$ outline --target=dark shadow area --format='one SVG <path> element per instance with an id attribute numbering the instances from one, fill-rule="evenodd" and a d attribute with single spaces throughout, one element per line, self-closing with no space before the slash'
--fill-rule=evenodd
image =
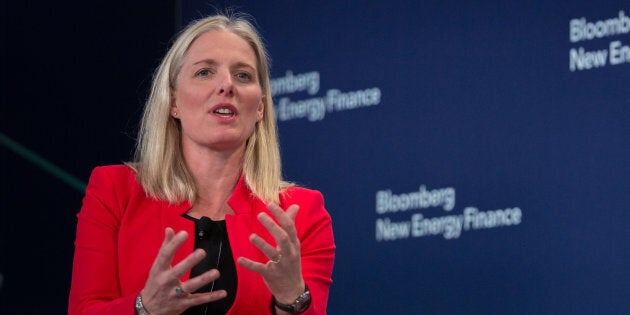
<path id="1" fill-rule="evenodd" d="M 7 1 L 3 3 L 0 18 L 2 24 L 0 133 L 86 183 L 91 170 L 96 165 L 120 163 L 132 157 L 137 125 L 153 71 L 165 51 L 175 29 L 175 1 L 143 1 L 120 2 L 104 1 L 72 2 L 42 1 Z M 0 148 L 0 272 L 2 279 L 0 290 L 0 314 L 67 314 L 67 298 L 70 285 L 76 216 L 84 193 L 23 158 L 4 144 Z"/>

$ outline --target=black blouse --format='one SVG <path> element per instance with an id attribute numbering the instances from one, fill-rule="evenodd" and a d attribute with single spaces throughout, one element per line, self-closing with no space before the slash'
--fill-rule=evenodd
<path id="1" fill-rule="evenodd" d="M 201 314 L 203 315 L 226 314 L 234 302 L 237 286 L 237 277 L 235 265 L 227 233 L 225 221 L 214 221 L 205 216 L 197 219 L 184 213 L 183 217 L 195 221 L 195 249 L 200 248 L 206 250 L 206 256 L 202 261 L 191 269 L 190 279 L 212 269 L 218 269 L 220 273 L 220 277 L 216 280 L 199 289 L 195 292 L 210 292 L 223 289 L 227 291 L 227 297 L 223 299 L 210 303 L 199 305 L 186 310 L 183 314 L 188 315 L 194 315 Z"/>

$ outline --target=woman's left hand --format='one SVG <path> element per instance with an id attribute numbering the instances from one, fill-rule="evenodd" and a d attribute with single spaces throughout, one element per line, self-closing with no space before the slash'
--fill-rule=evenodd
<path id="1" fill-rule="evenodd" d="M 244 267 L 260 274 L 273 295 L 278 302 L 285 304 L 290 304 L 294 302 L 296 298 L 304 292 L 305 288 L 305 283 L 302 277 L 301 263 L 300 244 L 295 227 L 294 221 L 299 209 L 298 205 L 291 205 L 285 212 L 277 204 L 268 204 L 268 208 L 278 222 L 277 224 L 267 213 L 260 213 L 257 218 L 275 239 L 277 246 L 274 247 L 254 233 L 250 237 L 250 241 L 268 257 L 270 260 L 263 264 L 244 257 L 238 257 L 238 263 Z"/>

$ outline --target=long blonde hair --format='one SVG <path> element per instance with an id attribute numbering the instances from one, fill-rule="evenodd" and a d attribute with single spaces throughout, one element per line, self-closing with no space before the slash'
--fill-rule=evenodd
<path id="1" fill-rule="evenodd" d="M 280 190 L 292 184 L 282 181 L 280 154 L 269 79 L 269 63 L 267 54 L 261 39 L 253 25 L 243 16 L 216 15 L 197 20 L 188 25 L 177 37 L 154 74 L 150 95 L 146 103 L 140 127 L 134 163 L 129 163 L 137 172 L 138 178 L 145 191 L 149 196 L 175 203 L 185 201 L 194 202 L 197 192 L 193 179 L 184 161 L 181 146 L 181 129 L 178 121 L 170 116 L 171 100 L 171 92 L 177 87 L 177 77 L 188 49 L 194 40 L 206 32 L 220 30 L 229 31 L 239 36 L 249 43 L 257 58 L 258 75 L 263 96 L 264 108 L 263 119 L 257 123 L 252 134 L 247 141 L 243 162 L 243 172 L 245 181 L 254 194 L 265 202 L 278 202 Z"/>

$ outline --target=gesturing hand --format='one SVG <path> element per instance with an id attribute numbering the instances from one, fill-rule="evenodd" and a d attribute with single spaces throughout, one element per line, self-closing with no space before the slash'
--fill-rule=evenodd
<path id="1" fill-rule="evenodd" d="M 175 253 L 188 237 L 187 231 L 181 231 L 175 234 L 172 228 L 166 228 L 164 241 L 151 269 L 144 289 L 141 294 L 144 307 L 151 315 L 172 314 L 180 314 L 192 306 L 212 302 L 224 298 L 227 294 L 225 290 L 206 293 L 192 293 L 206 284 L 219 278 L 219 273 L 215 268 L 185 282 L 180 282 L 180 278 L 190 269 L 199 263 L 205 257 L 205 251 L 200 249 L 196 250 L 175 266 L 171 266 L 172 261 Z"/>
<path id="2" fill-rule="evenodd" d="M 244 267 L 260 274 L 269 289 L 278 302 L 286 304 L 291 304 L 298 296 L 304 292 L 305 284 L 302 277 L 300 247 L 300 242 L 298 238 L 294 223 L 299 207 L 296 205 L 291 205 L 285 212 L 277 204 L 268 204 L 268 208 L 276 219 L 278 224 L 266 213 L 260 213 L 257 218 L 275 239 L 277 246 L 274 247 L 257 235 L 252 233 L 249 240 L 271 260 L 263 264 L 244 257 L 238 257 L 238 263 Z"/>

